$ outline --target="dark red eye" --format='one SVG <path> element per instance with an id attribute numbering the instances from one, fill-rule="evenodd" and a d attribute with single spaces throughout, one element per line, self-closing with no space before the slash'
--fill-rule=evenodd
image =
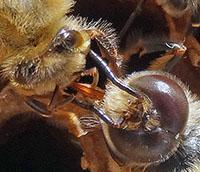
<path id="1" fill-rule="evenodd" d="M 115 120 L 117 121 L 117 117 L 121 113 L 128 112 L 130 116 L 139 116 L 140 122 L 134 126 L 135 121 L 132 119 L 131 125 L 135 127 L 134 129 L 119 129 L 113 128 L 105 124 L 103 126 L 103 130 L 108 147 L 114 159 L 120 163 L 125 164 L 136 164 L 140 165 L 145 164 L 159 163 L 167 159 L 175 152 L 181 141 L 183 132 L 187 122 L 189 110 L 188 101 L 183 89 L 172 76 L 166 76 L 165 74 L 156 72 L 142 72 L 131 76 L 129 80 L 126 80 L 130 87 L 138 88 L 140 90 L 151 100 L 152 106 L 146 113 L 141 114 L 133 110 L 134 103 L 130 105 L 130 99 L 131 95 L 127 95 L 120 99 L 120 94 L 116 87 L 112 87 L 106 94 L 104 105 L 105 113 L 111 116 Z M 109 99 L 113 99 L 116 101 L 121 100 L 123 105 L 116 107 L 110 104 Z M 115 95 L 111 92 L 115 92 Z"/>

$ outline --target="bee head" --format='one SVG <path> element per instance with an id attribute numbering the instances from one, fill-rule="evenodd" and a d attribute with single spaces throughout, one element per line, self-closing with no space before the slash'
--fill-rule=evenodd
<path id="1" fill-rule="evenodd" d="M 189 109 L 188 96 L 187 98 L 185 89 L 177 79 L 168 74 L 164 73 L 148 71 L 133 74 L 128 79 L 124 80 L 129 86 L 137 89 L 144 93 L 145 97 L 143 101 L 139 102 L 136 98 L 126 93 L 113 85 L 109 86 L 104 99 L 103 108 L 106 114 L 110 116 L 116 123 L 123 118 L 125 123 L 124 129 L 113 128 L 103 123 L 103 132 L 109 149 L 114 159 L 121 164 L 130 165 L 143 165 L 160 163 L 172 156 L 177 149 L 183 138 L 183 134 L 188 119 Z"/>
<path id="2" fill-rule="evenodd" d="M 49 39 L 41 42 L 34 47 L 31 47 L 20 49 L 20 51 L 9 58 L 3 63 L 3 69 L 5 76 L 9 78 L 12 84 L 18 88 L 26 89 L 27 90 L 32 89 L 34 95 L 34 90 L 40 91 L 36 94 L 42 94 L 46 92 L 52 91 L 56 85 L 66 85 L 70 84 L 73 80 L 77 78 L 77 74 L 83 71 L 86 61 L 86 56 L 89 50 L 90 46 L 90 37 L 86 32 L 82 31 L 77 31 L 68 29 L 64 27 L 57 32 L 53 39 Z M 40 89 L 44 87 L 44 89 Z"/>

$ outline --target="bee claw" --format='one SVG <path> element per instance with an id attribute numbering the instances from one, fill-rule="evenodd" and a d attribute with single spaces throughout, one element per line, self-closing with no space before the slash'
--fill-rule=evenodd
<path id="1" fill-rule="evenodd" d="M 85 70 L 82 74 L 81 72 L 81 76 L 92 76 L 93 78 L 93 80 L 91 86 L 92 88 L 96 88 L 98 84 L 99 80 L 99 73 L 96 67 L 92 67 L 94 68 L 91 68 L 87 70 Z"/>

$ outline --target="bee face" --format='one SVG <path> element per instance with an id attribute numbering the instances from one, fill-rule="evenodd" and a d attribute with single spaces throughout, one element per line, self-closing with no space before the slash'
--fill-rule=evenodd
<path id="1" fill-rule="evenodd" d="M 2 53 L 1 61 L 2 61 L 1 65 L 4 77 L 11 81 L 11 84 L 21 93 L 25 95 L 42 95 L 54 90 L 56 85 L 63 86 L 67 86 L 80 76 L 80 74 L 84 69 L 86 62 L 86 57 L 89 51 L 92 37 L 91 33 L 94 30 L 99 30 L 95 33 L 102 34 L 103 38 L 112 37 L 113 30 L 104 22 L 93 22 L 87 23 L 85 18 L 69 16 L 67 18 L 64 13 L 69 12 L 70 8 L 74 5 L 74 1 L 70 0 L 66 1 L 58 1 L 60 2 L 50 0 L 44 1 L 31 0 L 27 3 L 23 1 L 19 3 L 16 1 L 9 2 L 5 1 L 1 2 L 0 7 L 0 19 L 5 22 L 1 24 L 5 30 L 13 29 L 9 32 L 3 32 L 1 37 L 4 53 Z M 15 38 L 13 32 L 18 36 L 16 42 L 11 40 Z M 58 12 L 57 9 L 61 9 Z"/>
<path id="2" fill-rule="evenodd" d="M 190 162 L 190 160 L 185 158 L 191 155 L 191 152 L 193 152 L 192 158 L 197 159 L 197 155 L 199 151 L 198 148 L 194 151 L 188 144 L 189 139 L 189 135 L 196 133 L 198 129 L 194 131 L 191 128 L 191 123 L 195 126 L 199 117 L 195 115 L 199 112 L 200 102 L 194 97 L 190 93 L 182 83 L 176 78 L 171 75 L 160 72 L 146 71 L 133 74 L 126 81 L 130 87 L 136 87 L 147 95 L 152 102 L 142 102 L 144 107 L 142 112 L 140 107 L 141 103 L 137 101 L 134 97 L 125 93 L 114 86 L 109 86 L 105 95 L 104 101 L 102 106 L 106 114 L 110 116 L 115 122 L 121 120 L 121 116 L 125 120 L 127 124 L 124 129 L 118 129 L 110 127 L 107 124 L 103 123 L 103 133 L 109 149 L 114 159 L 121 164 L 131 166 L 156 166 L 166 162 L 174 158 L 179 157 L 180 159 L 176 161 L 180 163 L 184 160 L 186 164 Z M 186 147 L 188 148 L 184 150 L 185 154 L 179 151 Z M 196 139 L 196 144 L 200 143 L 198 139 Z M 179 169 L 178 165 L 174 168 Z"/>
<path id="3" fill-rule="evenodd" d="M 15 56 L 12 56 L 7 59 L 2 66 L 4 67 L 6 75 L 14 86 L 19 89 L 24 89 L 28 91 L 31 90 L 32 94 L 43 94 L 46 92 L 52 91 L 56 85 L 62 85 L 60 86 L 68 85 L 76 78 L 78 73 L 79 73 L 83 70 L 85 66 L 86 60 L 85 58 L 88 52 L 90 45 L 90 40 L 89 36 L 85 33 L 67 29 L 63 27 L 57 34 L 47 47 L 40 52 L 38 52 L 38 47 L 34 48 L 28 48 L 22 51 Z"/>

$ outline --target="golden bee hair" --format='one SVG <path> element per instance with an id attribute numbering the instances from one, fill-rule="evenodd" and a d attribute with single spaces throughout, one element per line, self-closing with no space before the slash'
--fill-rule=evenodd
<path id="1" fill-rule="evenodd" d="M 86 57 L 89 51 L 91 38 L 87 31 L 97 30 L 102 35 L 97 38 L 100 39 L 100 43 L 104 48 L 109 50 L 114 49 L 118 49 L 117 37 L 115 31 L 111 26 L 111 23 L 101 20 L 88 22 L 86 18 L 71 16 L 70 12 L 75 3 L 73 0 L 62 0 L 58 1 L 50 0 L 42 1 L 38 0 L 20 1 L 14 0 L 16 1 L 1 1 L 0 6 L 0 46 L 1 50 L 0 55 L 0 60 L 3 78 L 8 79 L 15 88 L 21 93 L 27 95 L 35 95 L 33 94 L 42 95 L 54 90 L 56 85 L 67 86 L 79 77 L 80 73 L 85 69 Z M 78 47 L 67 52 L 57 52 L 51 49 L 52 46 L 57 46 L 56 42 L 61 34 L 67 30 L 75 30 L 79 38 Z"/>

